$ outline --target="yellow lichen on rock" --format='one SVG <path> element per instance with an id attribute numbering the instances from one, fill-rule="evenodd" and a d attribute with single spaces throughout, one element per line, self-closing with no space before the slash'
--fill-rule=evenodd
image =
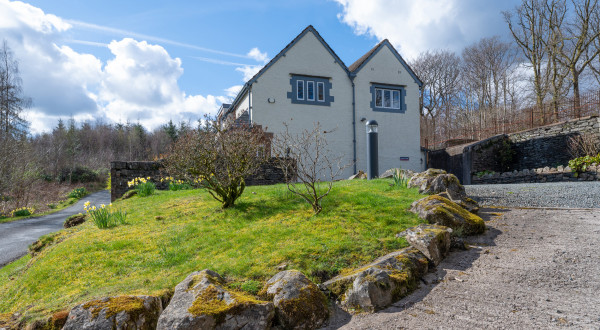
<path id="1" fill-rule="evenodd" d="M 132 296 L 120 296 L 118 297 L 111 297 L 99 300 L 96 300 L 88 302 L 83 305 L 83 309 L 90 309 L 92 315 L 92 319 L 96 318 L 102 310 L 105 310 L 105 317 L 108 318 L 124 311 L 131 315 L 131 319 L 136 319 L 138 315 L 145 313 L 144 302 L 143 298 Z"/>

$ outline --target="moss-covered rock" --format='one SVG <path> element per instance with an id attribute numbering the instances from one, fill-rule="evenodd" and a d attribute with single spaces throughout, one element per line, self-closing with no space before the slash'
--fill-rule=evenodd
<path id="1" fill-rule="evenodd" d="M 162 311 L 162 306 L 159 298 L 150 296 L 119 296 L 115 297 L 108 297 L 91 301 L 75 306 L 69 313 L 63 329 L 67 330 L 84 329 L 155 329 L 159 315 Z"/>
<path id="2" fill-rule="evenodd" d="M 34 257 L 41 253 L 44 250 L 53 245 L 58 243 L 64 239 L 63 233 L 56 232 L 42 236 L 28 247 L 29 253 L 32 257 Z"/>
<path id="3" fill-rule="evenodd" d="M 482 234 L 485 230 L 485 224 L 482 218 L 466 210 L 459 205 L 446 198 L 436 195 L 432 195 L 412 203 L 411 211 L 417 214 L 422 219 L 431 224 L 436 224 L 449 227 L 466 235 Z"/>
<path id="4" fill-rule="evenodd" d="M 243 328 L 254 329 L 268 329 L 272 322 L 274 315 L 273 303 L 261 301 L 246 293 L 226 289 L 224 279 L 218 274 L 210 269 L 192 273 L 176 286 L 173 296 L 158 320 L 157 329 L 239 329 Z"/>
<path id="5" fill-rule="evenodd" d="M 428 259 L 415 248 L 405 248 L 382 257 L 366 266 L 339 276 L 322 284 L 323 288 L 327 290 L 339 300 L 341 307 L 351 313 L 372 312 L 387 307 L 411 292 L 418 286 L 418 281 L 428 270 Z"/>
<path id="6" fill-rule="evenodd" d="M 421 187 L 425 187 L 429 186 L 432 180 L 439 175 L 448 173 L 444 170 L 431 168 L 424 171 L 416 174 L 412 176 L 408 183 L 408 188 L 419 188 L 421 194 Z"/>
<path id="7" fill-rule="evenodd" d="M 425 224 L 418 225 L 420 226 L 407 229 L 405 237 L 409 244 L 421 252 L 437 266 L 449 252 L 451 243 L 449 228 L 444 226 Z"/>
<path id="8" fill-rule="evenodd" d="M 314 329 L 322 327 L 329 317 L 329 311 L 326 297 L 313 282 L 300 272 L 295 270 L 289 270 L 278 273 L 267 282 L 260 294 L 268 299 L 272 299 L 276 310 L 276 318 L 279 324 L 286 329 Z"/>

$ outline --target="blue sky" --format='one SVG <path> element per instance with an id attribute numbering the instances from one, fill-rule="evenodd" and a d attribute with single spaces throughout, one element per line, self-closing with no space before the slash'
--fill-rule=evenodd
<path id="1" fill-rule="evenodd" d="M 206 113 L 214 114 L 221 103 L 229 101 L 245 80 L 275 55 L 309 24 L 314 26 L 348 66 L 384 38 L 389 39 L 406 59 L 410 60 L 424 50 L 445 48 L 459 52 L 467 45 L 489 36 L 499 35 L 508 40 L 508 32 L 500 11 L 514 8 L 521 1 L 471 0 L 362 0 L 184 1 L 43 0 L 21 2 L 0 0 L 0 38 L 7 40 L 20 64 L 25 94 L 33 98 L 34 107 L 26 112 L 33 133 L 51 130 L 59 118 L 94 121 L 100 119 L 106 122 L 139 122 L 151 130 L 167 121 L 196 120 Z"/>

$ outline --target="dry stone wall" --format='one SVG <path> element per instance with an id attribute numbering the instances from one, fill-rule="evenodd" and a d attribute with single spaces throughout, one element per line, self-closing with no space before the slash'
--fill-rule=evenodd
<path id="1" fill-rule="evenodd" d="M 492 179 L 486 175 L 485 180 L 490 183 L 513 182 L 579 181 L 582 177 L 575 177 L 570 174 L 566 175 L 562 172 L 558 175 L 556 170 L 560 165 L 564 168 L 572 157 L 569 152 L 568 143 L 571 137 L 587 134 L 592 135 L 600 142 L 600 116 L 588 116 L 555 124 L 544 126 L 529 130 L 508 134 L 503 134 L 473 143 L 429 152 L 428 157 L 428 167 L 444 169 L 458 177 L 463 184 L 483 183 L 482 178 L 475 176 L 479 172 L 490 171 L 503 174 L 494 174 Z M 556 171 L 543 171 L 544 168 L 553 169 Z"/>
<path id="2" fill-rule="evenodd" d="M 556 182 L 571 181 L 569 182 L 580 181 L 600 181 L 600 166 L 593 165 L 585 172 L 576 174 L 568 167 L 559 166 L 555 168 L 545 167 L 544 168 L 517 170 L 510 172 L 496 173 L 492 173 L 481 176 L 475 176 L 471 179 L 473 184 L 497 184 L 520 183 L 533 183 Z"/>
<path id="3" fill-rule="evenodd" d="M 169 175 L 164 172 L 162 163 L 159 161 L 113 161 L 111 164 L 111 202 L 119 198 L 130 189 L 126 183 L 137 177 L 150 178 L 150 180 L 156 184 L 156 188 L 160 190 L 164 190 L 168 189 L 168 183 L 159 181 L 161 178 Z M 277 166 L 275 159 L 270 159 L 267 163 L 262 166 L 256 174 L 245 179 L 247 185 L 267 185 L 285 182 L 285 176 L 283 170 Z"/>

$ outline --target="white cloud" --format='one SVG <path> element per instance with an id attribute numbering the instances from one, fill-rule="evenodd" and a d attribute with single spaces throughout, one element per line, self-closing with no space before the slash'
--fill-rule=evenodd
<path id="1" fill-rule="evenodd" d="M 253 59 L 259 62 L 266 63 L 268 60 L 268 56 L 266 52 L 262 52 L 256 47 L 254 48 L 252 48 L 247 54 L 248 57 Z"/>
<path id="2" fill-rule="evenodd" d="M 245 66 L 236 68 L 235 70 L 241 72 L 243 75 L 243 81 L 245 82 L 249 80 L 257 73 L 258 73 L 263 66 L 259 65 L 247 65 Z"/>
<path id="3" fill-rule="evenodd" d="M 235 85 L 226 89 L 225 90 L 226 94 L 228 97 L 233 98 L 237 96 L 237 95 L 243 87 L 242 85 Z"/>
<path id="4" fill-rule="evenodd" d="M 180 58 L 172 58 L 162 46 L 127 38 L 106 45 L 69 39 L 67 31 L 72 28 L 72 24 L 54 15 L 46 14 L 40 9 L 24 3 L 0 0 L 0 36 L 7 41 L 19 63 L 23 84 L 24 94 L 33 99 L 33 108 L 26 110 L 24 116 L 31 124 L 31 132 L 35 134 L 51 130 L 60 118 L 73 118 L 79 121 L 91 121 L 108 119 L 115 122 L 139 122 L 151 130 L 171 119 L 176 122 L 200 119 L 206 113 L 215 114 L 219 104 L 228 100 L 226 96 L 187 95 L 178 85 L 178 80 L 184 72 Z M 93 55 L 76 52 L 65 44 L 69 42 L 91 44 L 108 48 L 113 55 L 106 63 Z M 239 57 L 250 58 L 248 54 Z"/>
<path id="5" fill-rule="evenodd" d="M 505 1 L 459 0 L 423 0 L 419 1 L 399 0 L 391 2 L 386 0 L 372 0 L 368 1 L 354 0 L 335 0 L 342 6 L 343 12 L 337 15 L 340 20 L 353 28 L 356 34 L 365 34 L 381 39 L 389 39 L 403 56 L 414 59 L 420 52 L 433 49 L 449 49 L 459 52 L 467 45 L 477 41 L 482 37 L 498 34 L 505 35 L 506 27 L 501 18 L 501 10 L 511 9 L 515 4 L 515 0 Z"/>

